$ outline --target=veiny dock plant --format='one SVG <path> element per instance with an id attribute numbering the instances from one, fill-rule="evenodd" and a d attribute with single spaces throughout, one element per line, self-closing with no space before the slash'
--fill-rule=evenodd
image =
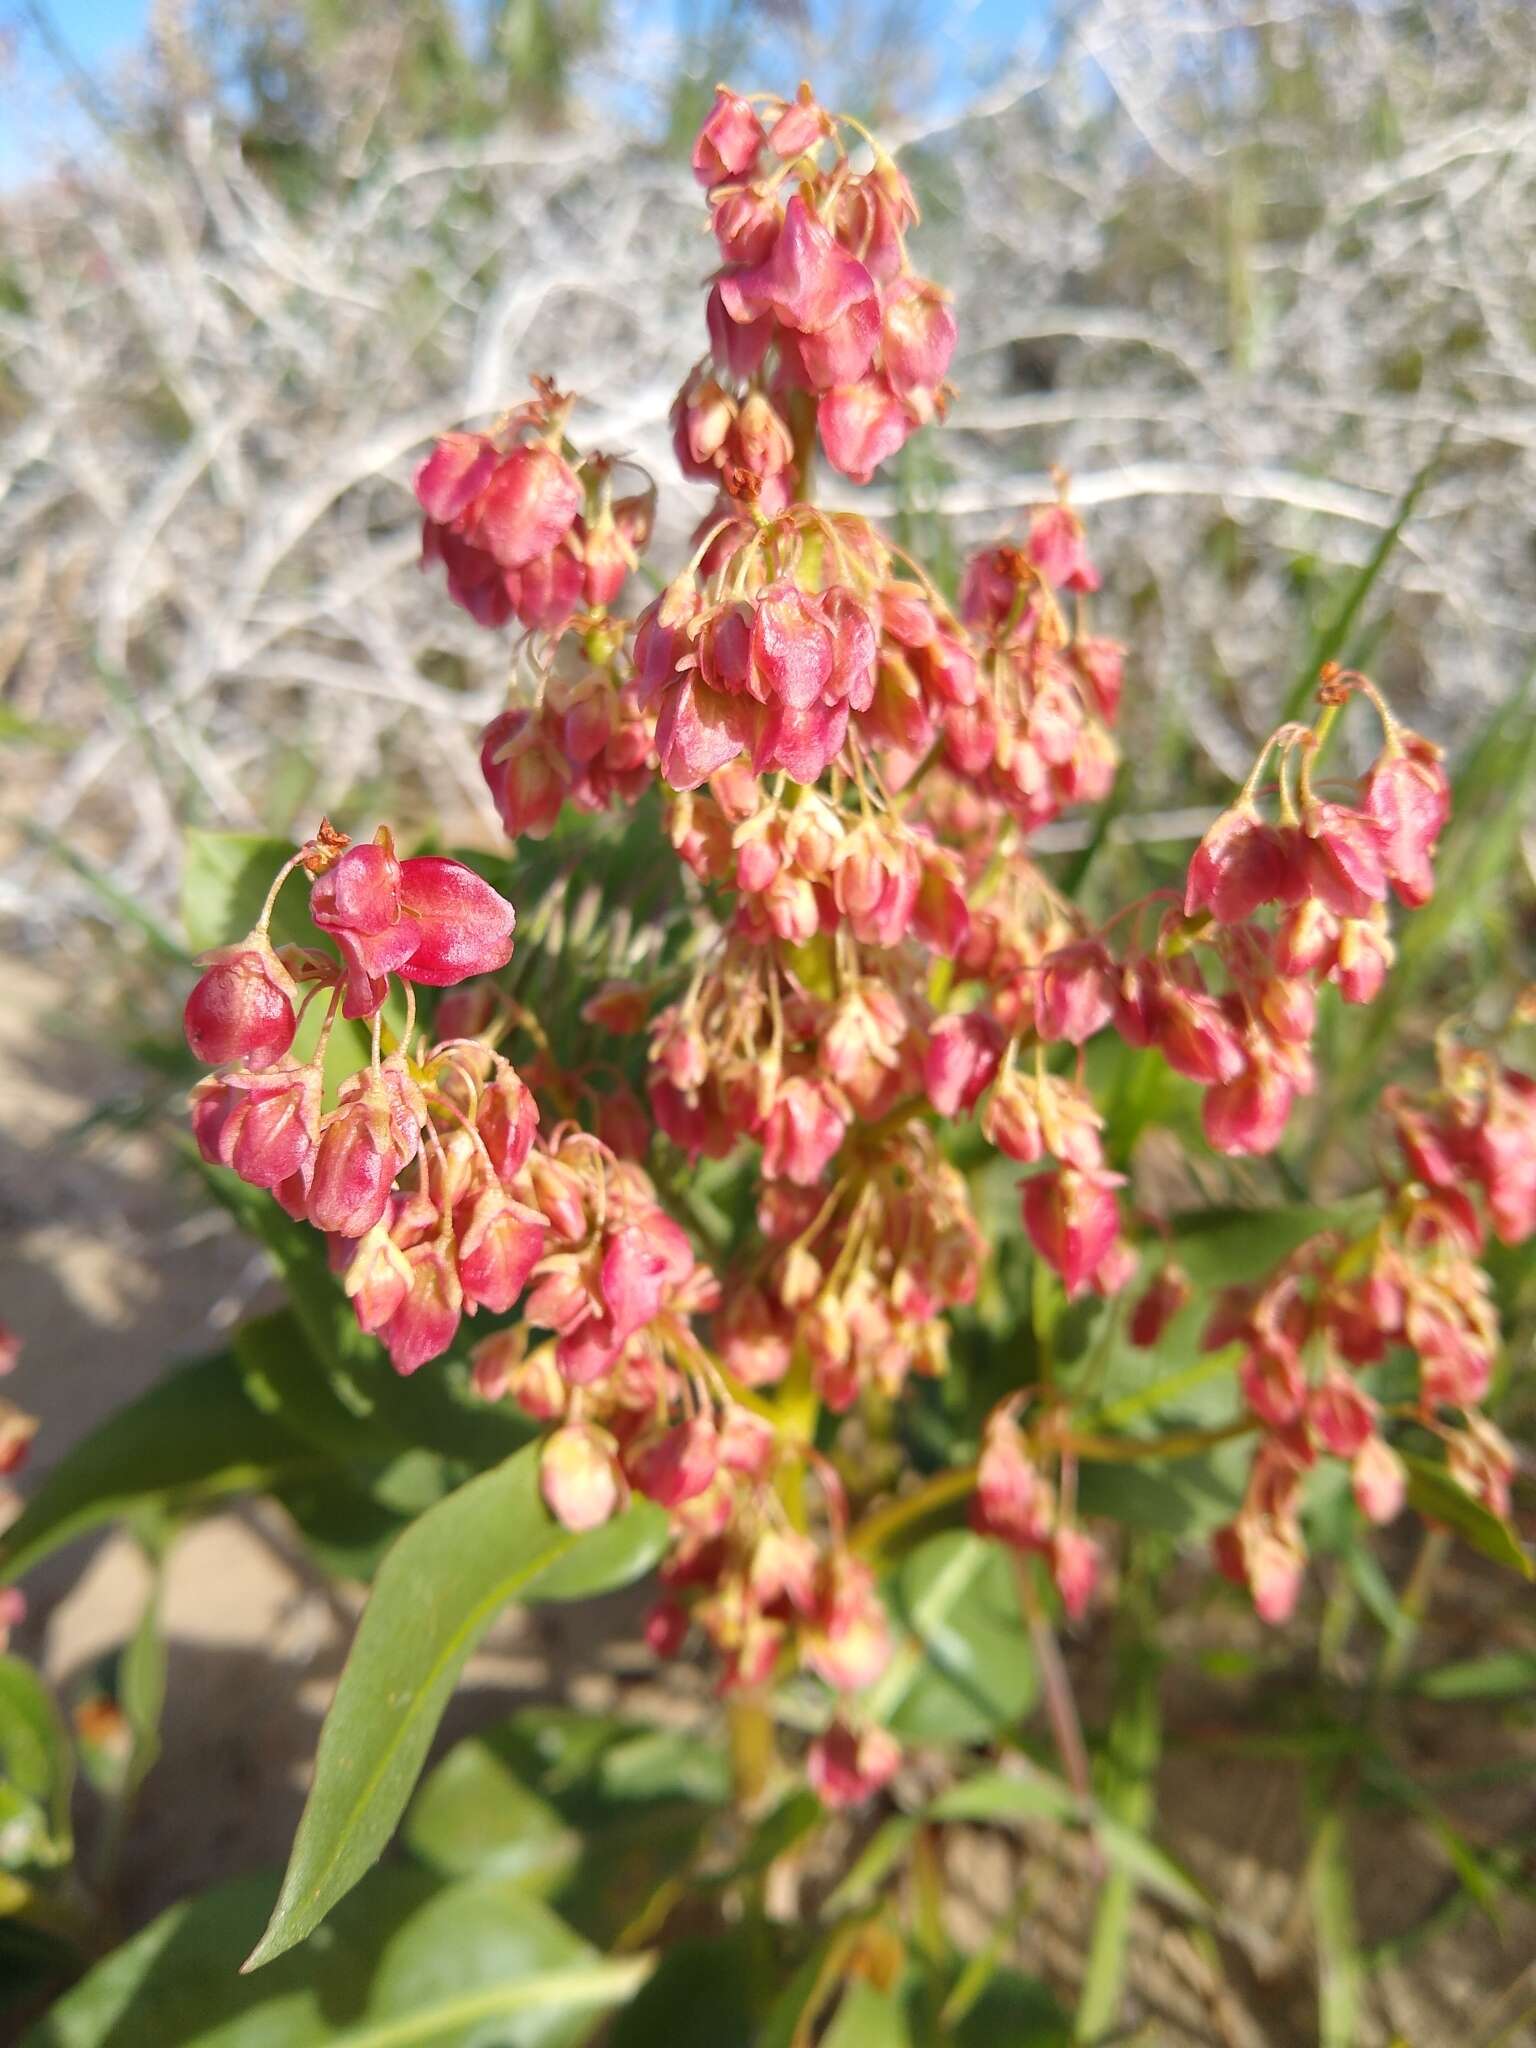
<path id="1" fill-rule="evenodd" d="M 637 610 L 656 487 L 621 458 L 572 443 L 573 400 L 545 381 L 486 430 L 445 433 L 418 472 L 426 566 L 513 658 L 509 699 L 480 756 L 512 850 L 469 860 L 321 825 L 299 848 L 201 836 L 188 851 L 188 931 L 207 951 L 186 1008 L 196 1146 L 221 1197 L 275 1255 L 291 1300 L 111 1423 L 56 1472 L 6 1538 L 9 1571 L 124 1508 L 270 1491 L 329 1563 L 373 1580 L 279 1897 L 247 1883 L 176 1910 L 100 1965 L 41 2022 L 37 2041 L 406 2042 L 835 2042 L 1095 2040 L 1117 2022 L 1134 1894 L 1210 1933 L 1223 1910 L 1152 1838 L 1159 1723 L 1152 1632 L 1173 1553 L 1202 1549 L 1269 1624 L 1297 1614 L 1314 1546 L 1347 1560 L 1387 1635 L 1377 1688 L 1400 1677 L 1412 1631 L 1367 1538 L 1413 1513 L 1518 1571 L 1529 1567 L 1510 1520 L 1517 1456 L 1485 1409 L 1501 1356 L 1497 1291 L 1482 1256 L 1536 1233 L 1536 1088 L 1482 1032 L 1440 1033 L 1433 1076 L 1387 1085 L 1359 1123 L 1355 1178 L 1325 1204 L 1284 1142 L 1298 1103 L 1334 1089 L 1342 1010 L 1381 1001 L 1402 923 L 1430 904 L 1453 792 L 1440 757 L 1364 676 L 1327 661 L 1183 868 L 1149 862 L 1143 894 L 1100 906 L 1093 855 L 1047 873 L 1030 835 L 1114 789 L 1124 650 L 1093 629 L 1098 574 L 1068 492 L 967 564 L 953 599 L 864 516 L 815 503 L 817 464 L 861 484 L 945 408 L 955 315 L 907 258 L 912 194 L 877 141 L 817 104 L 720 91 L 693 155 L 720 255 L 706 310 L 709 350 L 677 396 L 678 462 L 719 491 L 689 559 Z M 655 1659 L 707 1660 L 723 1729 L 683 1733 L 541 1709 L 459 1746 L 418 1786 L 444 1706 L 477 1640 L 508 1601 L 571 1601 L 649 1578 L 643 1635 Z M 1004 1962 L 1012 1923 L 968 1960 L 951 1949 L 937 1895 L 945 1829 L 1044 1819 L 1088 1830 L 1102 1890 L 1076 2018 Z M 1327 2039 L 1354 2040 L 1360 1978 L 1341 1833 L 1351 1785 L 1320 1768 L 1311 1879 Z M 1095 1782 L 1060 1641 L 1119 1610 L 1109 1744 Z M 1332 773 L 1329 743 L 1346 717 L 1376 735 L 1363 776 Z M 412 1860 L 376 1865 L 401 1823 Z"/>

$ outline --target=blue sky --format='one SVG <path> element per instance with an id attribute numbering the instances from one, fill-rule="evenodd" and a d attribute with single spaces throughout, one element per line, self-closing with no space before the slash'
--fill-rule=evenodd
<path id="1" fill-rule="evenodd" d="M 56 150 L 89 143 L 90 123 L 21 0 L 0 0 L 0 185 L 24 178 Z M 954 59 L 954 86 L 966 83 L 961 72 L 1004 52 L 1044 10 L 1041 0 L 937 0 L 935 5 L 912 0 L 913 33 Z M 42 0 L 68 56 L 91 75 L 108 79 L 119 61 L 129 56 L 146 29 L 150 0 Z M 687 0 L 645 0 L 639 15 L 690 20 L 699 10 Z M 938 25 L 942 19 L 952 31 L 948 36 Z"/>

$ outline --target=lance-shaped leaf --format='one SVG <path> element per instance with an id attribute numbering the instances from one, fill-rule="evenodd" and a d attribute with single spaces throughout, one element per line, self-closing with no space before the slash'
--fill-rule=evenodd
<path id="1" fill-rule="evenodd" d="M 599 1576 L 581 1571 L 587 1545 L 605 1562 L 602 1585 L 622 1584 L 655 1559 L 656 1542 L 621 1545 L 612 1526 L 579 1537 L 555 1522 L 543 1507 L 538 1484 L 539 1447 L 533 1444 L 437 1503 L 406 1530 L 382 1563 L 321 1735 L 314 1776 L 276 1909 L 246 1968 L 254 1969 L 302 1941 L 379 1856 L 393 1832 L 421 1770 L 436 1727 L 466 1659 L 495 1614 L 512 1598 L 542 1598 L 544 1574 L 562 1595 L 598 1590 Z M 642 1526 L 652 1530 L 661 1517 L 641 1515 Z"/>

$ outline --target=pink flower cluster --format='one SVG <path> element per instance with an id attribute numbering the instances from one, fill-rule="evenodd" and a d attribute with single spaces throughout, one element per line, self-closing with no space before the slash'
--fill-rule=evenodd
<path id="1" fill-rule="evenodd" d="M 714 233 L 723 262 L 712 283 L 706 312 L 713 368 L 701 367 L 685 386 L 674 413 L 675 444 L 685 474 L 719 482 L 726 494 L 777 511 L 796 497 L 794 421 L 809 414 L 828 462 L 860 483 L 942 409 L 957 330 L 943 291 L 911 271 L 904 240 L 918 212 L 906 180 L 876 144 L 867 170 L 855 170 L 841 136 L 850 124 L 819 107 L 805 88 L 794 102 L 752 102 L 722 87 L 694 147 L 693 168 L 708 192 Z M 733 396 L 719 378 L 743 387 Z"/>
<path id="2" fill-rule="evenodd" d="M 415 492 L 424 514 L 422 564 L 443 563 L 449 596 L 483 626 L 500 627 L 515 615 L 528 629 L 560 633 L 576 613 L 601 611 L 616 600 L 650 533 L 654 505 L 649 494 L 613 501 L 607 463 L 595 457 L 580 474 L 563 453 L 563 433 L 571 402 L 545 384 L 530 403 L 505 416 L 493 433 L 454 432 L 440 438 L 416 475 Z"/>
<path id="3" fill-rule="evenodd" d="M 914 1380 L 945 1372 L 950 1313 L 977 1301 L 988 1250 L 962 1160 L 985 1145 L 1020 1167 L 1019 1229 L 1071 1299 L 1128 1286 L 1148 1219 L 1128 1214 L 1083 1048 L 1109 1030 L 1200 1087 L 1205 1135 L 1218 1154 L 1267 1154 L 1310 1089 L 1320 991 L 1370 1002 L 1392 958 L 1387 902 L 1424 903 L 1450 796 L 1437 748 L 1396 722 L 1363 676 L 1325 670 L 1316 724 L 1284 724 L 1191 860 L 1186 881 L 1091 927 L 1030 856 L 1030 834 L 1113 787 L 1124 651 L 1092 629 L 1098 574 L 1067 493 L 966 565 L 954 607 L 867 518 L 806 503 L 815 443 L 842 474 L 863 480 L 943 405 L 956 328 L 943 294 L 909 267 L 912 194 L 888 158 L 812 97 L 745 99 L 721 89 L 693 153 L 722 260 L 709 289 L 710 356 L 688 376 L 672 418 L 681 468 L 721 491 L 688 563 L 631 617 L 624 586 L 650 536 L 654 492 L 615 499 L 612 458 L 568 444 L 569 401 L 546 384 L 487 431 L 444 435 L 417 474 L 425 559 L 444 563 L 450 597 L 488 628 L 520 622 L 517 698 L 482 734 L 481 772 L 510 839 L 547 837 L 567 806 L 595 814 L 659 791 L 688 929 L 650 979 L 592 991 L 579 1015 L 604 1041 L 566 1067 L 540 1021 L 485 983 L 511 956 L 513 909 L 466 866 L 321 833 L 297 853 L 322 947 L 273 947 L 269 905 L 249 937 L 210 956 L 185 1012 L 193 1052 L 218 1070 L 193 1093 L 198 1145 L 324 1233 L 354 1312 L 404 1373 L 447 1351 L 468 1316 L 499 1319 L 472 1352 L 476 1387 L 546 1425 L 540 1479 L 548 1509 L 573 1530 L 600 1527 L 636 1493 L 666 1510 L 671 1534 L 647 1638 L 672 1655 L 698 1626 L 731 1693 L 806 1671 L 831 1693 L 806 1771 L 829 1805 L 853 1804 L 890 1780 L 900 1751 L 860 1696 L 888 1664 L 892 1632 L 855 1516 L 889 1483 L 861 1448 Z M 1442 1439 L 1450 1473 L 1499 1514 L 1507 1511 L 1511 1454 L 1480 1410 L 1498 1332 L 1479 1254 L 1485 1225 L 1512 1244 L 1536 1227 L 1536 1084 L 1487 1056 L 1445 1047 L 1436 1094 L 1388 1099 L 1409 1171 L 1369 1233 L 1314 1238 L 1259 1285 L 1222 1300 L 1206 1343 L 1238 1346 L 1237 1378 L 1257 1447 L 1245 1501 L 1215 1550 L 1271 1619 L 1291 1611 L 1303 1577 L 1300 1492 L 1318 1459 L 1345 1460 L 1363 1513 L 1389 1520 L 1407 1486 L 1372 1370 L 1397 1348 L 1419 1359 L 1412 1422 Z M 1078 1510 L 1077 1466 L 1106 1445 L 1075 1433 L 1070 1400 L 1017 1390 L 987 1420 L 975 1475 L 972 1526 L 1016 1551 L 1074 1620 L 1093 1600 L 1103 1559 Z M 729 1158 L 732 1238 L 718 1279 L 666 1203 L 679 1170 Z M 1375 703 L 1385 736 L 1352 788 L 1318 779 L 1330 727 L 1353 696 Z M 1192 1293 L 1170 1252 L 1127 1318 L 1132 1343 L 1156 1344 Z M 323 1057 L 336 1017 L 373 1021 L 368 1063 L 328 1092 Z M 327 1017 L 307 1059 L 293 1056 L 305 1006 L 323 996 Z M 451 990 L 418 1040 L 417 988 Z M 515 1069 L 497 1045 L 513 1029 L 534 1043 Z"/>
<path id="4" fill-rule="evenodd" d="M 1239 1378 L 1247 1408 L 1264 1433 L 1242 1511 L 1216 1538 L 1216 1559 L 1226 1576 L 1248 1587 L 1263 1618 L 1284 1621 L 1295 1608 L 1306 1564 L 1297 1507 L 1306 1474 L 1321 1453 L 1349 1462 L 1356 1503 L 1373 1523 L 1395 1518 L 1407 1498 L 1404 1464 L 1382 1435 L 1383 1410 L 1359 1378 L 1401 1347 L 1417 1358 L 1418 1398 L 1407 1412 L 1418 1426 L 1443 1440 L 1450 1472 L 1494 1514 L 1507 1515 L 1514 1454 L 1479 1407 L 1487 1392 L 1500 1333 L 1489 1281 L 1477 1258 L 1484 1245 L 1484 1220 L 1467 1187 L 1479 1186 L 1487 1216 L 1506 1243 L 1520 1243 L 1536 1232 L 1536 1116 L 1536 1084 L 1493 1059 L 1446 1043 L 1441 1048 L 1442 1087 L 1427 1103 L 1389 1090 L 1388 1102 L 1410 1177 L 1387 1189 L 1384 1213 L 1368 1233 L 1348 1240 L 1327 1233 L 1306 1242 L 1260 1286 L 1224 1295 L 1205 1333 L 1206 1348 L 1240 1344 Z M 1468 1168 L 1455 1172 L 1444 1139 L 1462 1147 Z M 1492 1116 L 1493 1142 L 1478 1139 Z"/>
<path id="5" fill-rule="evenodd" d="M 543 839 L 550 834 L 566 801 L 588 815 L 635 802 L 655 781 L 654 721 L 643 713 L 634 684 L 617 686 L 605 671 L 592 671 L 573 679 L 551 675 L 538 705 L 502 711 L 486 728 L 481 743 L 481 769 L 504 829 L 510 838 Z"/>
<path id="6" fill-rule="evenodd" d="M 1019 1419 L 1025 1396 L 1014 1395 L 994 1410 L 985 1425 L 971 1509 L 972 1527 L 1023 1554 L 1045 1558 L 1067 1614 L 1077 1620 L 1086 1612 L 1102 1571 L 1102 1554 L 1094 1539 L 1073 1516 L 1070 1506 L 1072 1464 L 1056 1437 L 1052 1415 L 1045 1413 L 1027 1430 Z"/>
<path id="7" fill-rule="evenodd" d="M 1020 1044 L 1080 1046 L 1108 1027 L 1133 1047 L 1155 1047 L 1175 1071 L 1203 1087 L 1202 1124 L 1213 1150 L 1262 1155 L 1278 1146 L 1296 1098 L 1313 1089 L 1312 1045 L 1319 985 L 1332 981 L 1347 1002 L 1368 1002 L 1379 992 L 1391 955 L 1385 900 L 1394 889 L 1407 904 L 1423 903 L 1433 889 L 1433 849 L 1449 813 L 1449 791 L 1437 749 L 1397 724 L 1365 679 L 1333 671 L 1324 678 L 1325 720 L 1357 689 L 1377 702 L 1387 731 L 1383 750 L 1359 782 L 1355 805 L 1314 794 L 1311 770 L 1322 736 L 1308 725 L 1287 725 L 1267 744 L 1240 801 L 1210 828 L 1191 861 L 1183 904 L 1164 911 L 1151 949 L 1134 943 L 1142 907 L 1135 907 L 1131 943 L 1116 958 L 1105 936 L 1074 932 L 1055 910 L 1005 891 L 960 955 L 991 984 L 986 1004 L 942 1026 L 956 1079 L 940 1081 L 934 1104 L 952 1115 L 992 1088 L 980 1109 L 988 1140 L 1021 1163 L 1054 1162 L 1022 1185 L 1023 1218 L 1033 1244 L 1075 1294 L 1090 1285 L 1112 1292 L 1134 1268 L 1118 1238 L 1116 1177 L 1106 1172 L 1092 1107 L 1042 1067 L 1033 1080 L 1020 1078 L 1013 1063 Z M 1268 822 L 1258 806 L 1259 776 L 1271 753 L 1279 753 L 1278 821 Z M 1294 796 L 1286 771 L 1296 763 Z"/>

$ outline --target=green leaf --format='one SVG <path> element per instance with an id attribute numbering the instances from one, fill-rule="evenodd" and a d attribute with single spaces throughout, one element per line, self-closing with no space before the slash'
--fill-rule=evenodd
<path id="1" fill-rule="evenodd" d="M 536 1824 L 538 1872 L 522 1881 L 548 1887 L 565 1917 L 591 1938 L 607 1945 L 651 1909 L 665 1887 L 691 1864 L 713 1811 L 731 1797 L 730 1764 L 722 1747 L 696 1735 L 557 1708 L 526 1709 L 471 1741 L 448 1756 L 438 1773 L 450 1773 L 451 1810 L 438 1806 L 431 1843 L 417 1844 L 418 1808 L 438 1801 L 437 1773 L 426 1781 L 406 1823 L 407 1839 L 435 1861 L 499 1855 L 497 1829 L 479 1823 L 466 1790 L 471 1780 L 482 1782 L 488 1813 L 504 1792 L 511 1801 L 533 1800 L 565 1830 L 562 1846 Z"/>
<path id="2" fill-rule="evenodd" d="M 504 1403 L 487 1403 L 470 1391 L 464 1368 L 449 1359 L 405 1380 L 393 1372 L 379 1342 L 363 1333 L 335 1275 L 329 1270 L 324 1236 L 287 1216 L 265 1191 L 249 1187 L 224 1169 L 206 1169 L 205 1178 L 216 1197 L 270 1253 L 288 1290 L 290 1306 L 317 1367 L 338 1403 L 360 1418 L 371 1419 L 389 1440 L 457 1461 L 469 1470 L 482 1470 L 501 1461 L 529 1440 L 529 1427 Z"/>
<path id="3" fill-rule="evenodd" d="M 426 1512 L 406 1530 L 381 1565 L 320 1738 L 314 1776 L 273 1920 L 246 1966 L 255 1969 L 306 1937 L 382 1852 L 415 1784 L 439 1719 L 466 1659 L 497 1611 L 516 1596 L 535 1597 L 538 1576 L 591 1540 L 564 1529 L 546 1513 L 538 1488 L 539 1446 L 530 1445 L 499 1467 L 472 1480 Z"/>
<path id="4" fill-rule="evenodd" d="M 578 1601 L 631 1584 L 649 1572 L 660 1561 L 668 1541 L 670 1526 L 668 1515 L 654 1503 L 637 1497 L 624 1514 L 586 1536 L 579 1545 L 542 1571 L 523 1596 L 541 1603 Z"/>
<path id="5" fill-rule="evenodd" d="M 672 1946 L 636 1998 L 617 2017 L 611 2029 L 609 2048 L 694 2048 L 757 2048 L 761 1961 L 745 1929 L 717 1940 L 689 1939 Z"/>
<path id="6" fill-rule="evenodd" d="M 130 2040 L 167 2048 L 450 2048 L 573 2048 L 588 2037 L 599 2014 L 630 1997 L 649 1971 L 648 1959 L 607 1960 L 596 1953 L 536 1901 L 509 1884 L 479 1881 L 443 1886 L 423 1872 L 401 1868 L 378 1871 L 336 1916 L 322 1940 L 255 1979 L 239 1975 L 239 1962 L 272 1899 L 270 1878 L 243 1879 L 175 1906 L 91 1971 L 26 2035 L 25 2048 L 126 2048 Z"/>
<path id="7" fill-rule="evenodd" d="M 410 1807 L 401 1836 L 414 1855 L 445 1876 L 481 1875 L 507 1878 L 544 1897 L 556 1892 L 575 1867 L 581 1852 L 580 1839 L 555 1809 L 524 1785 L 504 1753 L 483 1737 L 472 1737 L 456 1745 L 424 1781 Z"/>
<path id="8" fill-rule="evenodd" d="M 224 1353 L 176 1370 L 110 1418 L 62 1458 L 0 1542 L 0 1577 L 10 1581 L 65 1542 L 105 1522 L 146 1506 L 179 1507 L 237 1493 L 269 1490 L 289 1479 L 320 1471 L 329 1462 L 251 1405 L 232 1357 Z"/>
<path id="9" fill-rule="evenodd" d="M 1410 1682 L 1412 1690 L 1424 1697 L 1449 1702 L 1526 1699 L 1536 1693 L 1536 1654 L 1514 1651 L 1493 1653 L 1479 1658 L 1450 1663 L 1415 1675 Z"/>
<path id="10" fill-rule="evenodd" d="M 415 1446 L 356 1394 L 353 1384 L 343 1373 L 331 1371 L 308 1340 L 303 1326 L 292 1308 L 244 1324 L 231 1341 L 246 1392 L 253 1404 L 339 1466 L 354 1468 L 357 1478 L 375 1500 L 398 1516 L 417 1513 L 442 1497 L 450 1485 L 441 1455 Z"/>
<path id="11" fill-rule="evenodd" d="M 925 1652 L 895 1704 L 883 1709 L 883 1717 L 895 1733 L 909 1740 L 980 1740 L 1022 1719 L 1036 1696 L 1036 1674 L 1010 1563 L 1002 1548 L 967 1531 L 946 1531 L 919 1546 L 903 1562 L 894 1585 L 896 1612 Z"/>
<path id="12" fill-rule="evenodd" d="M 1312 642 L 1306 660 L 1289 693 L 1282 716 L 1287 720 L 1300 717 L 1317 686 L 1319 671 L 1326 662 L 1342 657 L 1357 617 L 1397 543 L 1424 490 L 1437 469 L 1448 440 L 1448 434 L 1404 490 L 1392 524 L 1383 532 L 1365 565 L 1351 583 L 1337 611 Z"/>
<path id="13" fill-rule="evenodd" d="M 892 1994 L 881 1991 L 866 1980 L 855 1978 L 848 1982 L 831 2024 L 821 2037 L 821 2048 L 907 2048 L 910 2036 L 901 2002 Z"/>
<path id="14" fill-rule="evenodd" d="M 72 1853 L 70 1799 L 73 1776 L 73 1753 L 54 1699 L 36 1673 L 18 1657 L 0 1655 L 0 1789 L 13 1795 L 0 1836 L 0 1864 L 13 1869 L 34 1863 L 55 1866 L 67 1863 Z"/>
<path id="15" fill-rule="evenodd" d="M 1447 1526 L 1484 1555 L 1530 1579 L 1536 1576 L 1536 1566 L 1508 1524 L 1495 1516 L 1457 1483 L 1446 1467 L 1413 1453 L 1403 1454 L 1408 1473 L 1408 1503 L 1426 1519 Z"/>
<path id="16" fill-rule="evenodd" d="M 982 1990 L 945 2037 L 949 2048 L 1072 2048 L 1075 2034 L 1070 2020 L 1049 1988 L 1039 1980 L 1005 1967 L 994 1972 Z"/>
<path id="17" fill-rule="evenodd" d="M 1150 1561 L 1134 1551 L 1118 1622 L 1112 1709 L 1101 1775 L 1101 1796 L 1106 1813 L 1129 1830 L 1138 1844 L 1147 1844 L 1156 1811 L 1155 1778 L 1161 1747 L 1161 1715 L 1158 1688 L 1159 1662 L 1148 1636 L 1155 1615 L 1149 1589 Z M 1091 2041 L 1110 2031 L 1118 2019 L 1127 1966 L 1132 1908 L 1137 1880 L 1135 1860 L 1122 1857 L 1108 1875 L 1098 1898 L 1076 2018 L 1077 2036 Z"/>
<path id="18" fill-rule="evenodd" d="M 180 917 L 194 955 L 237 941 L 254 927 L 275 874 L 296 850 L 293 842 L 260 834 L 216 832 L 192 827 L 184 836 Z M 305 886 L 303 875 L 294 875 L 284 887 L 272 925 L 274 943 L 316 942 L 304 910 Z"/>
<path id="19" fill-rule="evenodd" d="M 1319 1796 L 1307 1880 L 1318 1951 L 1319 2040 L 1322 2048 L 1353 2048 L 1359 2037 L 1356 2028 L 1364 1968 L 1356 1933 L 1345 1809 L 1325 1792 L 1326 1780 L 1318 1788 Z"/>

